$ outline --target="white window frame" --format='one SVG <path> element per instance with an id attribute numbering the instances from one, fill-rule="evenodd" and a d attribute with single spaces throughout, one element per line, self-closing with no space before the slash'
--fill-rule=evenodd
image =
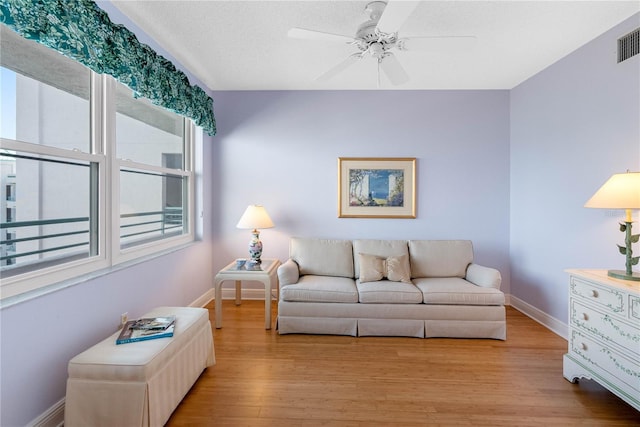
<path id="1" fill-rule="evenodd" d="M 90 129 L 91 153 L 73 150 L 67 150 L 49 146 L 1 138 L 1 145 L 3 149 L 38 155 L 52 156 L 64 159 L 98 163 L 98 255 L 32 271 L 22 274 L 2 279 L 0 285 L 0 302 L 23 300 L 85 279 L 127 262 L 131 262 L 155 255 L 159 255 L 195 241 L 195 208 L 194 143 L 203 130 L 194 125 L 192 120 L 184 118 L 184 170 L 180 170 L 157 167 L 116 158 L 115 121 L 115 80 L 110 76 L 98 74 L 91 70 Z M 163 174 L 170 174 L 184 177 L 188 180 L 187 191 L 187 228 L 183 234 L 120 250 L 120 237 L 119 174 L 122 166 Z"/>
<path id="2" fill-rule="evenodd" d="M 104 107 L 106 114 L 113 119 L 105 122 L 103 139 L 105 143 L 105 149 L 109 149 L 111 161 L 110 174 L 111 216 L 113 225 L 111 229 L 111 256 L 115 265 L 154 254 L 160 251 L 165 251 L 194 241 L 194 229 L 195 215 L 193 214 L 195 206 L 194 199 L 195 193 L 194 189 L 193 162 L 195 127 L 190 119 L 184 118 L 184 154 L 184 170 L 166 168 L 150 165 L 116 157 L 116 125 L 115 88 L 116 82 L 112 77 L 104 75 L 104 81 L 105 93 L 113 96 L 106 96 Z M 126 249 L 120 249 L 120 171 L 123 167 L 160 174 L 167 174 L 187 177 L 188 183 L 187 223 L 187 230 L 181 235 L 134 246 Z"/>
<path id="3" fill-rule="evenodd" d="M 32 291 L 39 288 L 76 276 L 80 276 L 108 266 L 105 254 L 105 229 L 106 219 L 100 218 L 98 226 L 98 255 L 28 272 L 8 278 L 2 278 L 2 283 L 0 289 L 1 293 L 0 298 L 3 299 Z M 64 159 L 98 163 L 98 206 L 104 206 L 105 200 L 104 188 L 105 160 L 104 156 L 66 150 L 18 141 L 9 140 L 2 138 L 2 149 L 13 150 L 28 154 L 52 156 Z"/>

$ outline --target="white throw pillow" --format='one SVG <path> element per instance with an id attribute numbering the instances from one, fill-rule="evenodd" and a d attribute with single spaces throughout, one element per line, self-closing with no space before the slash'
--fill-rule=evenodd
<path id="1" fill-rule="evenodd" d="M 391 256 L 386 258 L 374 255 L 359 253 L 360 276 L 359 278 L 361 283 L 379 281 L 386 277 L 390 281 L 412 283 L 410 279 L 411 276 L 408 255 L 396 256 Z"/>
<path id="2" fill-rule="evenodd" d="M 400 282 L 411 283 L 411 273 L 410 268 L 409 259 L 408 255 L 401 255 L 403 256 L 391 257 L 386 258 L 387 275 L 388 280 L 393 281 Z"/>
<path id="3" fill-rule="evenodd" d="M 373 282 L 382 280 L 386 273 L 385 262 L 385 258 L 380 257 L 373 255 L 359 253 L 360 277 L 360 282 Z"/>

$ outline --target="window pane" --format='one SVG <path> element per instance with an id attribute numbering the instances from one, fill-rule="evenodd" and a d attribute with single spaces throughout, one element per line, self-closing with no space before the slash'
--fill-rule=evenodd
<path id="1" fill-rule="evenodd" d="M 0 137 L 66 149 L 76 149 L 86 152 L 90 152 L 90 72 L 88 68 L 37 43 L 21 37 L 3 25 L 0 25 L 0 70 L 2 82 L 2 110 L 0 126 Z"/>
<path id="2" fill-rule="evenodd" d="M 134 99 L 131 91 L 123 85 L 117 83 L 116 90 L 116 127 L 117 157 L 155 166 L 183 169 L 182 159 L 184 154 L 183 143 L 183 117 L 152 104 L 144 98 Z M 170 157 L 174 159 L 179 158 L 180 164 L 167 164 L 166 160 Z"/>
<path id="3" fill-rule="evenodd" d="M 0 158 L 2 169 L 0 224 L 0 270 L 5 277 L 63 263 L 97 254 L 96 218 L 91 219 L 91 185 L 96 182 L 97 165 L 86 162 L 32 156 L 15 153 L 3 152 Z"/>
<path id="4" fill-rule="evenodd" d="M 187 232 L 185 205 L 184 200 L 187 177 L 163 175 L 139 171 L 123 169 L 120 174 L 120 209 L 121 215 L 120 244 L 122 248 L 184 234 Z"/>

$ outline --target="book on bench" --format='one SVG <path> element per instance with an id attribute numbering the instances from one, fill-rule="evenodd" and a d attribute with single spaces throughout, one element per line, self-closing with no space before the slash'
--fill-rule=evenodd
<path id="1" fill-rule="evenodd" d="M 141 319 L 126 322 L 116 340 L 116 344 L 122 344 L 155 339 L 172 337 L 174 335 L 175 321 L 175 317 L 170 324 L 163 329 L 151 329 L 147 328 L 141 329 L 136 327 L 136 323 Z"/>
<path id="2" fill-rule="evenodd" d="M 161 316 L 163 317 L 141 318 L 133 321 L 131 328 L 133 329 L 154 330 L 162 330 L 166 329 L 170 326 L 175 322 L 175 316 Z"/>

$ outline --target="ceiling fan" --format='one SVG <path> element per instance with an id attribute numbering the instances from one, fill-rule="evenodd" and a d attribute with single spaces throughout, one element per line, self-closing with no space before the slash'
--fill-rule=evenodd
<path id="1" fill-rule="evenodd" d="M 476 38 L 472 36 L 434 36 L 399 38 L 398 31 L 420 2 L 419 1 L 389 0 L 387 1 L 371 1 L 365 8 L 365 13 L 369 14 L 369 19 L 358 27 L 354 37 L 294 27 L 288 31 L 288 37 L 299 39 L 323 41 L 333 41 L 352 45 L 359 50 L 354 53 L 318 77 L 317 81 L 327 81 L 345 70 L 363 58 L 371 57 L 377 60 L 378 87 L 380 84 L 380 69 L 393 85 L 400 85 L 409 81 L 409 76 L 392 51 L 455 51 L 468 50 L 474 46 Z"/>

